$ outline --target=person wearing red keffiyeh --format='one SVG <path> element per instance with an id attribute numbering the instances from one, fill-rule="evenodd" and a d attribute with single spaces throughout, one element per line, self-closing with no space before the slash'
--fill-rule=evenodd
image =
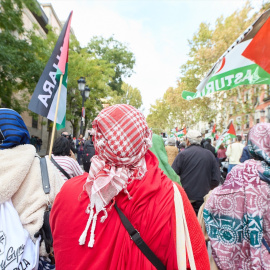
<path id="1" fill-rule="evenodd" d="M 136 109 L 129 105 L 122 104 L 104 108 L 93 122 L 93 136 L 96 155 L 92 158 L 90 171 L 82 176 L 78 176 L 66 182 L 55 200 L 51 213 L 50 220 L 54 242 L 54 250 L 57 270 L 96 269 L 130 269 L 156 269 L 131 239 L 123 225 L 116 210 L 113 206 L 114 201 L 132 224 L 139 232 L 142 238 L 167 269 L 186 269 L 190 262 L 191 269 L 210 269 L 206 247 L 201 229 L 191 205 L 183 189 L 178 185 L 172 182 L 158 167 L 158 161 L 154 154 L 150 151 L 152 134 L 146 123 L 144 116 Z M 179 195 L 186 223 L 185 229 L 179 230 L 179 220 L 178 201 Z"/>

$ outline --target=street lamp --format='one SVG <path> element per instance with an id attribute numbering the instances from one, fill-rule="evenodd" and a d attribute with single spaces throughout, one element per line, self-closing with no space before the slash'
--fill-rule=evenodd
<path id="1" fill-rule="evenodd" d="M 84 91 L 86 82 L 84 77 L 79 77 L 81 78 L 77 81 L 78 83 L 78 88 L 80 91 Z"/>
<path id="2" fill-rule="evenodd" d="M 82 115 L 81 119 L 80 134 L 84 133 L 83 132 L 83 118 L 85 117 L 84 104 L 85 100 L 89 97 L 90 92 L 90 88 L 86 85 L 85 86 L 86 82 L 84 77 L 82 77 L 77 81 L 78 83 L 78 89 L 80 90 L 82 98 Z"/>
<path id="3" fill-rule="evenodd" d="M 85 97 L 86 98 L 88 98 L 90 93 L 90 89 L 87 84 L 84 91 Z"/>

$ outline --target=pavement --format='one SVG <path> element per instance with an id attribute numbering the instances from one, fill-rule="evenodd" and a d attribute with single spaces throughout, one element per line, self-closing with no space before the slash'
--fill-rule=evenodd
<path id="1" fill-rule="evenodd" d="M 41 151 L 37 152 L 37 153 L 40 157 L 44 157 L 46 154 L 46 149 L 42 149 Z"/>

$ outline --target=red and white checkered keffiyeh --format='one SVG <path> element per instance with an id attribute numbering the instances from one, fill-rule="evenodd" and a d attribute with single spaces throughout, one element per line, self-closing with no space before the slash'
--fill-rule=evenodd
<path id="1" fill-rule="evenodd" d="M 104 211 L 104 216 L 100 219 L 103 223 L 107 216 L 106 207 L 117 194 L 123 190 L 129 195 L 126 188 L 129 180 L 142 179 L 147 170 L 144 156 L 152 143 L 152 132 L 148 127 L 144 116 L 136 109 L 129 105 L 122 104 L 116 105 L 103 109 L 92 123 L 94 135 L 94 144 L 97 155 L 92 158 L 91 165 L 88 178 L 84 186 L 84 190 L 89 194 L 90 202 L 86 211 L 90 215 L 85 229 L 79 240 L 80 245 L 84 244 L 88 229 L 92 223 L 90 240 L 88 246 L 93 248 L 94 240 L 94 232 L 96 224 L 97 216 L 99 212 Z"/>

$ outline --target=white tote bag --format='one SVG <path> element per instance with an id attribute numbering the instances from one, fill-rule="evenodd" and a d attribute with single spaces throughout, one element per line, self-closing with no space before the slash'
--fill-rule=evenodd
<path id="1" fill-rule="evenodd" d="M 19 216 L 12 203 L 10 199 L 4 203 L 0 204 L 0 269 L 4 269 L 6 270 L 11 269 L 38 270 L 39 254 L 39 249 L 40 237 L 34 244 L 27 230 L 24 229 L 19 218 Z"/>

